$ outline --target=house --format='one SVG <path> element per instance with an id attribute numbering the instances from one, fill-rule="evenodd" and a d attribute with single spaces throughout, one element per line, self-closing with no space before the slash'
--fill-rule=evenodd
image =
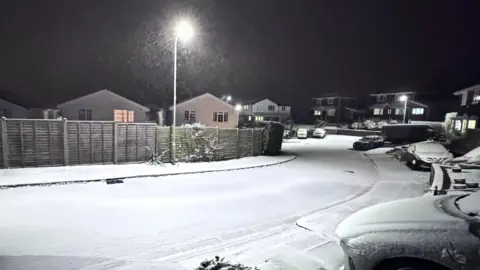
<path id="1" fill-rule="evenodd" d="M 459 98 L 459 105 L 457 109 L 457 118 L 455 121 L 455 131 L 459 132 L 464 133 L 469 129 L 474 129 L 478 127 L 478 123 L 477 122 L 480 111 L 480 83 L 467 88 L 452 93 Z"/>
<path id="2" fill-rule="evenodd" d="M 361 109 L 357 109 L 357 102 L 356 98 L 351 97 L 347 97 L 332 95 L 325 96 L 313 98 L 314 105 L 312 108 L 312 113 L 315 121 L 324 121 L 328 123 L 333 123 L 337 124 L 342 123 L 350 123 L 361 117 L 365 114 L 365 111 Z"/>
<path id="3" fill-rule="evenodd" d="M 256 100 L 244 101 L 240 113 L 240 122 L 244 125 L 252 125 L 256 122 L 269 121 L 274 121 L 286 123 L 288 121 L 292 120 L 291 113 L 291 106 L 286 105 L 282 104 L 278 104 L 268 99 L 258 99 Z"/>
<path id="4" fill-rule="evenodd" d="M 227 128 L 236 128 L 238 125 L 238 112 L 234 106 L 209 93 L 206 93 L 176 104 L 176 118 L 175 125 L 180 126 L 184 124 L 199 123 L 203 124 L 207 126 Z M 170 123 L 172 123 L 172 118 L 170 114 Z M 169 110 L 173 110 L 173 106 L 171 106 Z"/>
<path id="5" fill-rule="evenodd" d="M 61 110 L 63 117 L 69 120 L 84 120 L 88 121 L 92 120 L 107 121 L 132 122 L 144 122 L 148 121 L 147 113 L 151 110 L 150 109 L 126 98 L 112 92 L 106 89 L 104 89 L 57 105 L 57 108 Z"/>
<path id="6" fill-rule="evenodd" d="M 30 113 L 29 109 L 15 102 L 0 97 L 0 117 L 13 118 L 29 118 L 30 114 Z"/>
<path id="7" fill-rule="evenodd" d="M 49 109 L 37 108 L 33 108 L 31 109 L 30 110 L 30 118 L 35 119 L 57 119 L 62 117 L 61 114 L 61 110 L 59 109 Z"/>
<path id="8" fill-rule="evenodd" d="M 415 100 L 415 92 L 409 91 L 403 91 L 401 92 L 380 93 L 374 94 L 370 94 L 368 102 L 369 106 L 367 109 L 366 116 L 373 119 L 390 121 L 394 120 L 398 122 L 403 122 L 404 118 L 405 104 L 407 110 L 405 120 L 407 122 L 411 120 L 416 121 L 424 121 L 428 119 L 429 110 L 428 106 Z"/>

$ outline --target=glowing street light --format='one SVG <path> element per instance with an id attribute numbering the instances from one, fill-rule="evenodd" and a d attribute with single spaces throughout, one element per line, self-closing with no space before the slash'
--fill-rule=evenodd
<path id="1" fill-rule="evenodd" d="M 173 113 L 172 144 L 172 163 L 175 164 L 175 136 L 176 114 L 176 102 L 177 96 L 176 92 L 177 82 L 177 52 L 178 42 L 179 38 L 182 42 L 188 42 L 194 36 L 194 31 L 192 26 L 187 20 L 182 20 L 176 25 L 174 33 L 175 37 L 174 46 L 174 74 L 173 97 Z"/>
<path id="2" fill-rule="evenodd" d="M 406 119 L 407 107 L 408 97 L 407 95 L 403 95 L 399 97 L 399 101 L 404 101 L 404 113 L 403 122 L 405 125 Z"/>
<path id="3" fill-rule="evenodd" d="M 226 97 L 226 101 L 229 102 L 230 102 L 232 98 L 231 95 L 229 95 Z"/>

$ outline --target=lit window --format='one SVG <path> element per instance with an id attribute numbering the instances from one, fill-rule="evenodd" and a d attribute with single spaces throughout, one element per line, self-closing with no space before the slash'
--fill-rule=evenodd
<path id="1" fill-rule="evenodd" d="M 420 115 L 424 114 L 424 108 L 413 108 L 412 110 L 412 114 L 415 115 Z"/>
<path id="2" fill-rule="evenodd" d="M 251 121 L 252 120 L 252 116 L 248 116 L 248 121 Z"/>
<path id="3" fill-rule="evenodd" d="M 228 122 L 228 112 L 214 112 L 213 115 L 213 121 L 216 122 Z"/>
<path id="4" fill-rule="evenodd" d="M 194 110 L 185 110 L 184 115 L 184 119 L 187 121 L 196 121 L 196 111 Z"/>
<path id="5" fill-rule="evenodd" d="M 114 110 L 114 121 L 123 122 L 134 122 L 134 111 L 124 110 Z"/>
<path id="6" fill-rule="evenodd" d="M 480 101 L 480 90 L 475 90 L 474 92 L 472 104 L 478 104 Z"/>
<path id="7" fill-rule="evenodd" d="M 383 109 L 379 108 L 375 108 L 377 109 L 374 109 L 374 115 L 383 115 Z"/>
<path id="8" fill-rule="evenodd" d="M 465 106 L 467 103 L 467 93 L 463 93 L 462 95 L 461 106 Z"/>
<path id="9" fill-rule="evenodd" d="M 334 109 L 329 109 L 328 112 L 328 116 L 335 116 L 336 110 Z"/>
<path id="10" fill-rule="evenodd" d="M 78 112 L 78 120 L 92 120 L 92 110 L 90 109 L 79 109 Z"/>
<path id="11" fill-rule="evenodd" d="M 248 109 L 248 105 L 245 105 L 244 104 L 243 109 L 247 110 Z"/>
<path id="12" fill-rule="evenodd" d="M 391 109 L 388 109 L 387 112 L 388 115 L 390 115 L 392 111 Z"/>
<path id="13" fill-rule="evenodd" d="M 455 131 L 461 131 L 462 123 L 462 121 L 460 120 L 455 120 L 455 122 L 454 127 Z"/>
<path id="14" fill-rule="evenodd" d="M 263 121 L 264 119 L 264 117 L 262 116 L 256 116 L 255 119 L 255 121 Z"/>
<path id="15" fill-rule="evenodd" d="M 323 114 L 322 113 L 320 110 L 319 110 L 314 110 L 314 115 L 318 116 Z"/>
<path id="16" fill-rule="evenodd" d="M 475 129 L 476 127 L 476 120 L 469 120 L 468 123 L 468 129 Z"/>
<path id="17" fill-rule="evenodd" d="M 404 109 L 395 109 L 395 115 L 403 115 L 404 113 Z"/>

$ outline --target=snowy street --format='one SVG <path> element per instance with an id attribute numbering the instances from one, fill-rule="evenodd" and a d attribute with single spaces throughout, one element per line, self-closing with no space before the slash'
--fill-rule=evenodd
<path id="1" fill-rule="evenodd" d="M 129 179 L 122 184 L 108 185 L 102 182 L 42 187 L 27 187 L 0 190 L 0 269 L 13 269 L 20 266 L 30 269 L 175 269 L 183 268 L 192 269 L 203 259 L 226 254 L 227 259 L 249 264 L 259 264 L 286 249 L 293 250 L 313 261 L 305 269 L 323 261 L 319 249 L 332 243 L 334 226 L 350 213 L 374 203 L 398 198 L 421 195 L 423 188 L 421 176 L 426 173 L 413 172 L 401 164 L 378 154 L 367 156 L 362 152 L 349 150 L 357 137 L 328 135 L 325 139 L 289 140 L 283 144 L 283 150 L 298 155 L 296 159 L 279 165 L 235 171 Z M 390 177 L 384 181 L 386 173 Z"/>

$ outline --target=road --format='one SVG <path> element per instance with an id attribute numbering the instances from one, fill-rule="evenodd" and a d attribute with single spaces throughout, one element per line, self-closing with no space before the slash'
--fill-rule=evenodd
<path id="1" fill-rule="evenodd" d="M 256 251 L 254 243 L 265 240 L 295 242 L 300 250 L 326 240 L 321 237 L 313 237 L 295 226 L 295 221 L 304 215 L 342 203 L 367 189 L 377 179 L 377 171 L 373 163 L 360 152 L 349 150 L 355 137 L 330 136 L 325 139 L 291 140 L 283 145 L 284 150 L 294 153 L 299 157 L 291 162 L 271 167 L 225 172 L 127 180 L 124 184 L 112 185 L 98 183 L 0 190 L 0 254 L 11 256 L 28 255 L 24 257 L 9 257 L 9 263 L 0 266 L 3 270 L 16 265 L 38 262 L 39 258 L 53 259 L 53 269 L 60 265 L 64 269 L 63 261 L 69 261 L 69 268 L 77 269 L 71 265 L 80 265 L 86 269 L 123 269 L 132 262 L 148 264 L 157 263 L 163 267 L 169 266 L 173 269 L 183 266 L 191 267 L 200 259 L 217 253 L 232 254 L 240 258 L 242 254 L 261 254 L 260 250 Z M 304 243 L 298 243 L 298 239 L 306 239 Z M 262 255 L 251 262 L 256 263 Z"/>

